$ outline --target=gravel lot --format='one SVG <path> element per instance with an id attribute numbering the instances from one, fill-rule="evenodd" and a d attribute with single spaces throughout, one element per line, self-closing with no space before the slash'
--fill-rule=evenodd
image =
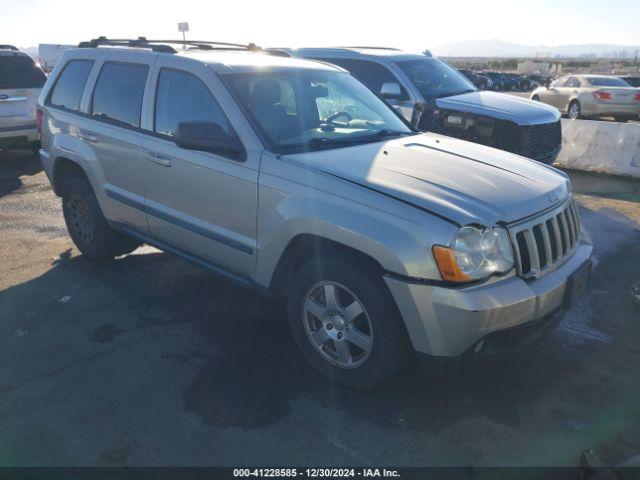
<path id="1" fill-rule="evenodd" d="M 285 323 L 282 302 L 269 301 L 219 280 L 197 267 L 148 247 L 109 263 L 92 262 L 79 255 L 66 234 L 59 202 L 36 161 L 25 154 L 0 151 L 0 465 L 333 465 L 575 465 L 583 448 L 594 448 L 608 464 L 622 461 L 640 452 L 640 309 L 632 300 L 629 287 L 640 280 L 640 182 L 598 175 L 571 173 L 584 222 L 595 243 L 595 266 L 591 288 L 557 330 L 542 343 L 518 355 L 499 359 L 483 368 L 447 376 L 428 375 L 413 364 L 385 388 L 357 392 L 335 386 L 312 372 L 298 353 Z"/>

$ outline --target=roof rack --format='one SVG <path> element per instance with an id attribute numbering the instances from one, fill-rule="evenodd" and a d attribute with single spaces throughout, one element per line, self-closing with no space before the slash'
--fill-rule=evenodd
<path id="1" fill-rule="evenodd" d="M 0 44 L 0 50 L 7 50 L 18 51 L 18 48 L 12 45 L 6 44 Z"/>
<path id="2" fill-rule="evenodd" d="M 150 40 L 145 37 L 139 37 L 136 39 L 110 39 L 104 36 L 87 41 L 79 42 L 78 48 L 96 48 L 100 46 L 115 46 L 141 48 L 148 48 L 155 52 L 170 53 L 177 53 L 178 51 L 170 45 L 181 45 L 189 49 L 210 50 L 231 50 L 254 51 L 264 51 L 262 48 L 252 43 L 246 44 L 241 44 L 211 41 L 171 40 Z"/>

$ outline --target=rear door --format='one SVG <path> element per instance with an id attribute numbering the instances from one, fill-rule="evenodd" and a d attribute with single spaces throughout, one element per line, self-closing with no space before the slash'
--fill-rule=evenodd
<path id="1" fill-rule="evenodd" d="M 148 231 L 144 209 L 144 188 L 141 165 L 142 147 L 141 122 L 144 94 L 156 56 L 146 52 L 135 53 L 129 51 L 125 61 L 115 61 L 107 59 L 96 67 L 97 74 L 88 106 L 88 114 L 80 124 L 78 136 L 93 152 L 99 164 L 99 182 L 106 195 L 103 204 L 107 218 L 145 233 Z"/>
<path id="2" fill-rule="evenodd" d="M 19 132 L 28 129 L 35 129 L 35 108 L 38 96 L 46 78 L 42 71 L 29 56 L 20 52 L 10 51 L 0 51 L 0 137 L 11 136 L 11 132 Z"/>

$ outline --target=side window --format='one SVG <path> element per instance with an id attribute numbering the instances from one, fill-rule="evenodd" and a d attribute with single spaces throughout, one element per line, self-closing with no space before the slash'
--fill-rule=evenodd
<path id="1" fill-rule="evenodd" d="M 399 83 L 396 77 L 384 66 L 374 62 L 361 60 L 341 59 L 325 59 L 326 61 L 340 66 L 346 69 L 378 95 L 379 94 L 383 83 L 392 82 Z M 401 84 L 401 96 L 398 100 L 409 100 L 408 94 Z"/>
<path id="2" fill-rule="evenodd" d="M 91 112 L 95 116 L 99 116 L 105 119 L 136 127 L 140 126 L 141 111 L 147 73 L 148 69 L 146 65 L 123 63 L 106 62 L 102 68 L 94 89 Z"/>
<path id="3" fill-rule="evenodd" d="M 71 60 L 66 65 L 57 80 L 50 95 L 48 104 L 72 110 L 78 110 L 85 85 L 94 62 L 89 60 Z"/>
<path id="4" fill-rule="evenodd" d="M 576 88 L 580 86 L 580 83 L 578 79 L 574 77 L 570 77 L 567 81 L 564 86 L 570 88 Z"/>
<path id="5" fill-rule="evenodd" d="M 555 88 L 562 87 L 564 86 L 568 79 L 568 77 L 564 76 L 566 77 L 562 77 L 554 81 L 550 84 L 550 86 Z"/>
<path id="6" fill-rule="evenodd" d="M 221 108 L 209 90 L 200 79 L 189 73 L 171 69 L 162 69 L 159 76 L 155 102 L 155 113 L 154 128 L 155 132 L 171 136 L 175 134 L 178 123 L 188 121 L 201 121 L 214 122 L 220 125 L 226 133 L 233 134 L 233 130 Z"/>

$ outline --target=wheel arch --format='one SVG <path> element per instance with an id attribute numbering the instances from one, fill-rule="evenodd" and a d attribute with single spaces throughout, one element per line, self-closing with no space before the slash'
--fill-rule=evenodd
<path id="1" fill-rule="evenodd" d="M 51 184 L 54 192 L 58 197 L 62 196 L 65 181 L 72 176 L 81 176 L 85 178 L 89 181 L 89 177 L 86 171 L 79 163 L 64 156 L 60 156 L 55 159 L 53 163 Z"/>
<path id="2" fill-rule="evenodd" d="M 286 294 L 291 280 L 298 268 L 308 261 L 324 257 L 340 257 L 359 264 L 370 270 L 374 274 L 384 275 L 385 268 L 372 256 L 346 244 L 315 234 L 301 233 L 291 239 L 285 248 L 277 263 L 268 286 L 264 289 L 267 296 L 282 296 Z"/>

